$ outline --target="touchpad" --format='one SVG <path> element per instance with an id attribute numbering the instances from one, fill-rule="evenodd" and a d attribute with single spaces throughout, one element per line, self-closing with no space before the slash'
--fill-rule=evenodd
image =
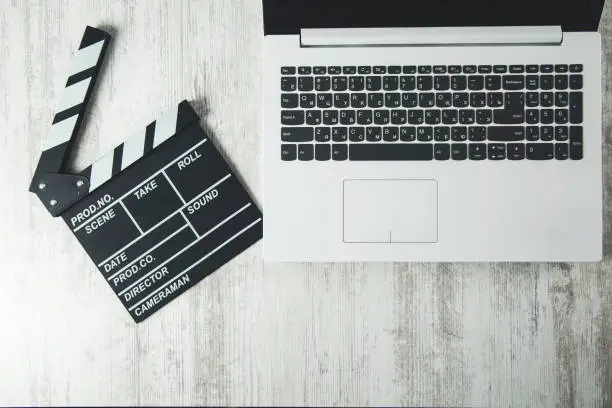
<path id="1" fill-rule="evenodd" d="M 343 184 L 343 241 L 349 243 L 432 243 L 437 242 L 438 222 L 438 197 L 436 180 L 345 180 Z"/>

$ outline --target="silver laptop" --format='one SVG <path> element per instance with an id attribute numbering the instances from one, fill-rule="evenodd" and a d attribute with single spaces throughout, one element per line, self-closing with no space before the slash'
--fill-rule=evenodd
<path id="1" fill-rule="evenodd" d="M 264 96 L 264 254 L 267 261 L 595 261 L 602 259 L 601 38 L 597 32 L 603 1 L 553 0 L 499 2 L 486 0 L 446 1 L 307 1 L 263 0 L 265 39 Z"/>

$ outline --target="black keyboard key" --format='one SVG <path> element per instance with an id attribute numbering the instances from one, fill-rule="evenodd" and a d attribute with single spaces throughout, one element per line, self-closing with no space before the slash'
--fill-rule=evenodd
<path id="1" fill-rule="evenodd" d="M 508 68 L 504 65 L 495 65 L 493 68 L 493 72 L 497 74 L 499 74 L 506 73 Z"/>
<path id="2" fill-rule="evenodd" d="M 451 145 L 451 156 L 452 160 L 460 161 L 468 159 L 467 158 L 467 145 L 465 144 L 456 144 L 456 143 Z"/>
<path id="3" fill-rule="evenodd" d="M 416 128 L 414 127 L 401 127 L 400 130 L 400 140 L 403 142 L 412 142 L 416 140 Z"/>
<path id="4" fill-rule="evenodd" d="M 583 128 L 580 126 L 572 126 L 570 129 L 570 160 L 581 160 L 583 157 Z"/>
<path id="5" fill-rule="evenodd" d="M 543 73 L 551 73 L 555 70 L 554 69 L 553 65 L 547 64 L 545 65 L 541 65 L 540 68 L 540 72 Z"/>
<path id="6" fill-rule="evenodd" d="M 583 119 L 583 92 L 570 92 L 570 100 L 569 104 L 570 110 L 570 122 L 573 124 L 578 124 L 582 123 Z"/>
<path id="7" fill-rule="evenodd" d="M 371 74 L 372 70 L 370 66 L 359 66 L 358 69 L 358 74 L 361 75 L 367 75 Z"/>
<path id="8" fill-rule="evenodd" d="M 371 125 L 373 122 L 373 111 L 369 110 L 361 110 L 357 111 L 357 123 L 360 125 Z"/>
<path id="9" fill-rule="evenodd" d="M 365 88 L 365 78 L 362 76 L 351 76 L 353 77 L 349 77 L 349 89 L 354 92 L 357 91 L 363 91 Z"/>
<path id="10" fill-rule="evenodd" d="M 301 161 L 309 161 L 313 160 L 314 156 L 314 152 L 313 145 L 309 144 L 302 144 L 298 145 L 298 159 Z"/>
<path id="11" fill-rule="evenodd" d="M 298 74 L 301 75 L 311 75 L 312 71 L 312 68 L 308 66 L 302 66 L 298 67 Z"/>
<path id="12" fill-rule="evenodd" d="M 509 72 L 512 73 L 523 73 L 525 69 L 525 66 L 523 65 L 511 65 L 509 69 Z"/>
<path id="13" fill-rule="evenodd" d="M 581 64 L 571 64 L 569 68 L 570 72 L 575 73 L 584 71 L 583 70 L 583 65 Z"/>
<path id="14" fill-rule="evenodd" d="M 356 161 L 429 161 L 433 160 L 433 144 L 358 144 L 349 146 L 349 160 Z"/>
<path id="15" fill-rule="evenodd" d="M 418 67 L 418 73 L 423 75 L 426 74 L 431 74 L 432 72 L 432 67 L 430 66 L 424 66 L 422 65 Z"/>
<path id="16" fill-rule="evenodd" d="M 485 89 L 484 88 L 484 76 L 480 75 L 473 75 L 469 77 L 468 78 L 468 86 L 469 90 L 473 91 L 477 91 Z"/>
<path id="17" fill-rule="evenodd" d="M 475 123 L 475 111 L 472 109 L 463 109 L 459 111 L 459 123 L 464 124 L 470 125 Z"/>
<path id="18" fill-rule="evenodd" d="M 445 108 L 452 107 L 452 94 L 449 92 L 441 92 L 436 94 L 436 106 L 440 108 Z"/>
<path id="19" fill-rule="evenodd" d="M 497 75 L 487 75 L 485 78 L 485 86 L 487 90 L 492 91 L 499 90 L 501 89 L 502 81 L 502 77 Z"/>
<path id="20" fill-rule="evenodd" d="M 375 66 L 373 69 L 373 73 L 378 75 L 379 74 L 386 74 L 386 66 Z"/>
<path id="21" fill-rule="evenodd" d="M 344 66 L 342 71 L 344 75 L 352 75 L 356 74 L 357 70 L 356 66 Z"/>
<path id="22" fill-rule="evenodd" d="M 407 114 L 406 110 L 402 109 L 398 110 L 395 110 L 391 111 L 391 123 L 395 125 L 399 125 L 406 124 L 407 122 Z"/>
<path id="23" fill-rule="evenodd" d="M 463 67 L 463 73 L 468 74 L 475 74 L 477 71 L 477 67 L 474 65 L 467 65 Z"/>
<path id="24" fill-rule="evenodd" d="M 421 142 L 427 142 L 432 141 L 433 137 L 433 128 L 428 126 L 417 127 L 417 140 Z"/>
<path id="25" fill-rule="evenodd" d="M 290 67 L 284 66 L 286 67 L 281 67 L 281 74 L 284 75 L 295 75 L 296 71 L 296 68 L 294 67 Z"/>
<path id="26" fill-rule="evenodd" d="M 281 97 L 281 107 L 287 109 L 297 108 L 298 106 L 298 95 L 296 94 L 282 94 Z"/>
<path id="27" fill-rule="evenodd" d="M 568 65 L 564 64 L 557 64 L 559 65 L 555 65 L 555 72 L 558 73 L 567 73 L 568 71 Z"/>
<path id="28" fill-rule="evenodd" d="M 444 65 L 435 65 L 433 69 L 434 74 L 445 74 L 447 71 L 447 67 Z"/>
<path id="29" fill-rule="evenodd" d="M 540 88 L 543 90 L 550 90 L 554 88 L 554 77 L 551 75 L 541 75 L 540 78 Z"/>
<path id="30" fill-rule="evenodd" d="M 446 109 L 442 110 L 442 123 L 444 124 L 453 125 L 458 123 L 458 110 L 456 109 Z"/>
<path id="31" fill-rule="evenodd" d="M 419 125 L 423 124 L 424 120 L 424 111 L 422 110 L 417 110 L 413 109 L 408 111 L 408 123 L 412 125 Z"/>
<path id="32" fill-rule="evenodd" d="M 409 75 L 413 75 L 416 74 L 417 71 L 417 67 L 415 66 L 403 66 L 403 70 L 402 68 L 403 74 Z"/>
<path id="33" fill-rule="evenodd" d="M 554 128 L 551 126 L 541 126 L 540 129 L 540 140 L 546 142 L 553 141 L 554 139 Z"/>
<path id="34" fill-rule="evenodd" d="M 379 76 L 370 76 L 366 77 L 366 90 L 369 91 L 380 91 L 382 86 L 381 77 Z"/>
<path id="35" fill-rule="evenodd" d="M 380 142 L 382 139 L 382 128 L 380 127 L 366 127 L 366 140 L 369 142 Z"/>
<path id="36" fill-rule="evenodd" d="M 434 125 L 442 123 L 441 122 L 441 111 L 436 109 L 432 109 L 430 110 L 426 110 L 425 113 L 425 123 L 430 125 Z"/>
<path id="37" fill-rule="evenodd" d="M 339 115 L 337 110 L 326 110 L 324 111 L 323 112 L 323 124 L 329 126 L 333 126 L 338 124 L 339 120 Z"/>
<path id="38" fill-rule="evenodd" d="M 281 147 L 281 160 L 284 161 L 292 161 L 296 160 L 297 156 L 297 147 L 296 145 L 288 144 L 282 144 Z"/>
<path id="39" fill-rule="evenodd" d="M 429 93 L 425 92 L 419 94 L 419 106 L 423 108 L 429 108 L 435 106 L 435 97 L 434 93 Z"/>
<path id="40" fill-rule="evenodd" d="M 386 93 L 385 96 L 385 107 L 391 108 L 395 108 L 400 106 L 401 104 L 401 94 L 399 93 Z"/>
<path id="41" fill-rule="evenodd" d="M 566 126 L 557 126 L 555 129 L 555 140 L 558 141 L 567 141 L 569 138 L 569 128 Z"/>
<path id="42" fill-rule="evenodd" d="M 300 107 L 306 109 L 314 108 L 316 104 L 316 99 L 315 94 L 309 94 L 303 93 L 305 94 L 300 94 Z"/>
<path id="43" fill-rule="evenodd" d="M 469 106 L 469 94 L 460 92 L 461 93 L 454 93 L 453 96 L 453 106 L 459 108 L 464 108 Z"/>
<path id="44" fill-rule="evenodd" d="M 527 109 L 526 114 L 526 123 L 529 124 L 538 124 L 539 122 L 539 110 L 537 109 Z"/>
<path id="45" fill-rule="evenodd" d="M 385 76 L 383 79 L 383 90 L 388 91 L 394 91 L 398 90 L 398 87 L 399 77 L 395 76 Z"/>
<path id="46" fill-rule="evenodd" d="M 521 141 L 525 139 L 525 128 L 521 126 L 490 126 L 487 128 L 488 134 L 488 141 L 503 142 Z"/>
<path id="47" fill-rule="evenodd" d="M 324 66 L 315 66 L 313 69 L 313 74 L 316 75 L 325 75 L 327 72 L 327 68 Z"/>
<path id="48" fill-rule="evenodd" d="M 331 129 L 327 127 L 317 127 L 319 128 L 315 128 L 315 140 L 318 142 L 329 142 L 331 139 Z"/>
<path id="49" fill-rule="evenodd" d="M 405 108 L 413 108 L 418 106 L 418 94 L 416 93 L 403 93 L 402 96 L 402 106 Z"/>
<path id="50" fill-rule="evenodd" d="M 342 161 L 347 160 L 348 156 L 348 148 L 346 144 L 333 144 L 331 147 L 332 160 L 337 161 Z"/>
<path id="51" fill-rule="evenodd" d="M 333 105 L 333 98 L 331 93 L 320 93 L 316 95 L 317 103 L 317 107 L 322 109 L 329 108 Z"/>
<path id="52" fill-rule="evenodd" d="M 399 132 L 397 127 L 387 127 L 383 128 L 383 140 L 386 142 L 395 142 L 399 140 Z"/>
<path id="53" fill-rule="evenodd" d="M 529 141 L 538 141 L 540 136 L 540 127 L 538 126 L 528 126 L 526 129 L 526 140 Z"/>
<path id="54" fill-rule="evenodd" d="M 349 141 L 352 142 L 363 142 L 365 139 L 365 129 L 362 127 L 353 127 L 349 128 Z"/>
<path id="55" fill-rule="evenodd" d="M 378 125 L 385 125 L 390 123 L 390 114 L 389 110 L 375 110 L 374 113 L 374 123 Z"/>
<path id="56" fill-rule="evenodd" d="M 306 127 L 282 127 L 281 130 L 281 139 L 283 142 L 298 143 L 308 142 L 312 142 L 313 138 L 313 132 L 312 128 Z"/>
<path id="57" fill-rule="evenodd" d="M 356 118 L 355 111 L 353 110 L 342 110 L 344 111 L 340 111 L 340 124 L 343 125 L 352 125 L 356 123 Z"/>
<path id="58" fill-rule="evenodd" d="M 551 143 L 528 143 L 526 147 L 526 156 L 528 160 L 552 160 L 554 157 L 554 145 Z"/>
<path id="59" fill-rule="evenodd" d="M 416 86 L 416 78 L 413 76 L 403 76 L 401 77 L 400 78 L 400 90 L 405 91 L 410 91 L 415 90 Z"/>
<path id="60" fill-rule="evenodd" d="M 353 108 L 362 108 L 366 107 L 368 103 L 367 96 L 368 94 L 364 93 L 352 93 L 350 96 L 350 106 Z M 375 98 L 382 98 L 382 94 L 369 94 L 371 95 L 379 95 L 376 97 L 372 97 Z"/>
<path id="61" fill-rule="evenodd" d="M 529 107 L 538 107 L 540 104 L 540 94 L 537 92 L 526 92 L 526 106 Z"/>
<path id="62" fill-rule="evenodd" d="M 583 88 L 583 76 L 579 74 L 575 74 L 577 75 L 570 75 L 569 84 L 570 88 L 573 90 L 579 90 Z"/>
<path id="63" fill-rule="evenodd" d="M 421 76 L 417 77 L 417 89 L 420 91 L 428 91 L 433 89 L 433 77 L 429 76 Z"/>
<path id="64" fill-rule="evenodd" d="M 493 70 L 491 65 L 479 65 L 478 68 L 478 73 L 483 74 L 488 74 L 492 73 Z"/>
<path id="65" fill-rule="evenodd" d="M 316 91 L 323 92 L 325 92 L 330 91 L 331 87 L 331 82 L 330 77 L 315 77 L 315 87 Z"/>
<path id="66" fill-rule="evenodd" d="M 504 103 L 504 97 L 503 93 L 493 92 L 487 94 L 487 106 L 493 108 L 495 108 L 502 107 Z"/>
<path id="67" fill-rule="evenodd" d="M 554 104 L 554 96 L 553 92 L 541 92 L 540 95 L 540 105 L 543 107 L 552 107 Z"/>
<path id="68" fill-rule="evenodd" d="M 504 109 L 496 110 L 494 112 L 494 122 L 498 124 L 520 124 L 524 122 L 525 111 L 524 106 L 524 93 L 520 92 L 509 92 L 505 94 L 505 104 Z"/>
<path id="69" fill-rule="evenodd" d="M 380 93 L 372 93 L 368 94 L 368 106 L 371 108 L 379 108 L 384 106 L 384 94 Z"/>
<path id="70" fill-rule="evenodd" d="M 486 94 L 483 92 L 474 92 L 470 94 L 470 106 L 476 108 L 485 107 L 487 102 L 486 98 Z"/>
<path id="71" fill-rule="evenodd" d="M 328 68 L 328 73 L 331 75 L 340 75 L 342 70 L 340 66 L 331 66 L 329 67 Z"/>
<path id="72" fill-rule="evenodd" d="M 456 75 L 451 77 L 451 89 L 454 91 L 459 91 L 466 90 L 467 88 L 467 77 L 462 75 Z"/>
<path id="73" fill-rule="evenodd" d="M 478 109 L 476 112 L 476 123 L 482 125 L 487 125 L 492 123 L 493 110 L 489 109 Z"/>
<path id="74" fill-rule="evenodd" d="M 342 92 L 347 90 L 348 88 L 348 78 L 345 76 L 337 76 L 332 78 L 332 90 L 335 92 Z"/>
<path id="75" fill-rule="evenodd" d="M 539 71 L 539 66 L 537 65 L 527 65 L 526 68 L 526 72 L 529 73 L 538 73 Z"/>
<path id="76" fill-rule="evenodd" d="M 450 77 L 448 76 L 435 76 L 434 79 L 434 89 L 438 91 L 445 91 L 450 89 Z"/>
<path id="77" fill-rule="evenodd" d="M 569 94 L 566 92 L 556 92 L 555 95 L 555 106 L 560 107 L 567 107 L 569 103 Z"/>
<path id="78" fill-rule="evenodd" d="M 306 124 L 313 126 L 320 125 L 321 123 L 321 111 L 317 110 L 315 111 L 311 110 L 306 112 Z"/>
<path id="79" fill-rule="evenodd" d="M 281 90 L 285 92 L 291 92 L 296 90 L 297 88 L 297 79 L 294 77 L 281 77 Z"/>
<path id="80" fill-rule="evenodd" d="M 555 88 L 558 90 L 565 90 L 568 88 L 569 84 L 569 80 L 567 75 L 556 75 L 555 78 Z"/>
<path id="81" fill-rule="evenodd" d="M 334 107 L 342 109 L 343 108 L 348 108 L 350 105 L 350 97 L 352 96 L 346 93 L 336 93 L 338 94 L 334 94 Z M 365 100 L 365 94 L 364 96 L 364 102 Z"/>
<path id="82" fill-rule="evenodd" d="M 556 143 L 555 146 L 555 159 L 558 160 L 567 160 L 569 157 L 569 148 L 568 144 L 564 143 Z"/>
<path id="83" fill-rule="evenodd" d="M 402 71 L 402 67 L 400 66 L 390 66 L 387 68 L 388 74 L 396 75 L 401 73 Z"/>
<path id="84" fill-rule="evenodd" d="M 527 75 L 526 78 L 526 89 L 531 90 L 538 90 L 539 88 L 539 76 L 537 75 Z"/>
<path id="85" fill-rule="evenodd" d="M 488 159 L 491 160 L 495 161 L 504 160 L 506 159 L 506 144 L 492 143 L 488 145 Z"/>
<path id="86" fill-rule="evenodd" d="M 525 145 L 521 143 L 522 144 L 514 143 L 511 143 L 507 144 L 507 158 L 510 160 L 523 160 L 525 157 Z"/>
<path id="87" fill-rule="evenodd" d="M 542 124 L 550 124 L 554 123 L 554 113 L 553 109 L 541 109 L 540 112 L 540 120 Z"/>
<path id="88" fill-rule="evenodd" d="M 332 130 L 332 141 L 337 142 L 343 142 L 347 141 L 348 137 L 348 129 L 345 127 L 333 127 Z"/>
<path id="89" fill-rule="evenodd" d="M 566 109 L 556 109 L 555 112 L 555 123 L 558 124 L 567 124 L 569 119 L 568 116 L 568 110 Z"/>
<path id="90" fill-rule="evenodd" d="M 329 144 L 319 144 L 315 146 L 315 160 L 320 161 L 329 161 L 331 158 L 331 149 Z"/>
<path id="91" fill-rule="evenodd" d="M 481 126 L 471 126 L 469 129 L 469 140 L 473 142 L 476 141 L 485 141 L 487 137 L 487 131 L 485 127 Z"/>
<path id="92" fill-rule="evenodd" d="M 469 159 L 472 160 L 482 160 L 486 159 L 486 144 L 478 143 L 470 143 L 468 149 L 469 155 Z"/>
<path id="93" fill-rule="evenodd" d="M 434 140 L 440 142 L 445 142 L 450 140 L 450 127 L 446 126 L 439 126 L 434 128 Z"/>
<path id="94" fill-rule="evenodd" d="M 440 161 L 445 161 L 450 159 L 450 145 L 448 144 L 435 144 L 434 147 L 434 159 Z"/>
<path id="95" fill-rule="evenodd" d="M 525 86 L 525 77 L 521 75 L 505 75 L 502 82 L 504 90 L 522 90 Z"/>
<path id="96" fill-rule="evenodd" d="M 309 77 L 299 77 L 298 80 L 298 90 L 302 92 L 309 92 L 313 90 L 314 88 L 314 81 L 313 77 L 307 76 Z"/>
<path id="97" fill-rule="evenodd" d="M 286 125 L 300 125 L 304 124 L 304 112 L 297 110 L 282 110 L 281 113 L 281 124 Z"/>
<path id="98" fill-rule="evenodd" d="M 451 136 L 452 140 L 458 142 L 462 142 L 467 140 L 467 127 L 463 126 L 460 126 L 456 127 L 452 127 L 451 130 Z"/>

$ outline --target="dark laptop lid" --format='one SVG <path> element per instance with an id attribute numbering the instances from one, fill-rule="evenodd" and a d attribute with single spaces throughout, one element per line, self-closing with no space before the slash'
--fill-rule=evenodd
<path id="1" fill-rule="evenodd" d="M 298 34 L 302 28 L 398 27 L 490 26 L 562 25 L 563 31 L 596 31 L 601 17 L 604 0 L 366 0 L 263 0 L 265 34 Z"/>

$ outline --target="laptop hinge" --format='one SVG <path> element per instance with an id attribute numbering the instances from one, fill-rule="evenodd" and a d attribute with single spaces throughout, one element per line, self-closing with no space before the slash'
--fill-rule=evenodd
<path id="1" fill-rule="evenodd" d="M 516 27 L 507 26 L 503 27 L 472 27 L 380 28 L 301 29 L 301 47 L 308 47 L 373 46 L 447 46 L 468 45 L 472 46 L 485 45 L 560 45 L 564 37 L 560 26 L 524 26 Z"/>

